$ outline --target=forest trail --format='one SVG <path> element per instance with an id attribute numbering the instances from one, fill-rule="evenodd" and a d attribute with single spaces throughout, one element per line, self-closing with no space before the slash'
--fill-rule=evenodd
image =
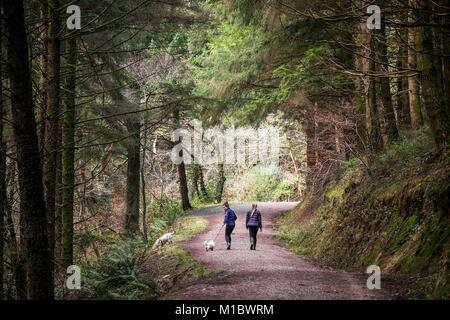
<path id="1" fill-rule="evenodd" d="M 202 233 L 181 244 L 185 248 L 191 253 L 193 257 L 208 269 L 223 272 L 213 277 L 193 282 L 176 292 L 164 297 L 164 299 L 185 300 L 235 300 L 274 299 L 278 300 L 289 299 L 323 299 L 330 300 L 353 299 L 390 299 L 389 293 L 385 290 L 370 290 L 366 288 L 366 282 L 368 275 L 340 272 L 321 268 L 301 258 L 288 250 L 279 242 L 271 237 L 276 234 L 274 220 L 276 216 L 293 208 L 297 203 L 262 203 L 258 205 L 263 217 L 263 232 L 258 232 L 258 241 L 256 251 L 250 251 L 248 233 L 245 227 L 245 213 L 251 208 L 250 204 L 229 205 L 238 215 L 235 229 L 232 235 L 232 243 L 231 250 L 226 250 L 223 228 L 217 238 L 215 251 L 204 252 L 203 240 L 214 239 L 223 222 L 223 209 L 219 206 L 196 211 L 192 215 L 201 216 L 209 221 L 208 228 Z"/>

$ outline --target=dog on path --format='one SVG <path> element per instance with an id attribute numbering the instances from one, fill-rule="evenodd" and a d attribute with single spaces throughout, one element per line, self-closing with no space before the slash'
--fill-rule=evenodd
<path id="1" fill-rule="evenodd" d="M 213 240 L 207 241 L 205 239 L 204 244 L 206 251 L 213 251 L 215 246 L 215 242 Z"/>
<path id="2" fill-rule="evenodd" d="M 176 232 L 170 232 L 172 233 L 167 233 L 162 236 L 156 240 L 153 246 L 153 249 L 160 248 L 166 244 L 166 243 L 170 243 L 171 245 L 173 238 L 173 234 Z"/>

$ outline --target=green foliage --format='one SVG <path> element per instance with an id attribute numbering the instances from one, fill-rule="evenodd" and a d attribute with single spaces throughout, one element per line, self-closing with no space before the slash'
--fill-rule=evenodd
<path id="1" fill-rule="evenodd" d="M 172 54 L 182 55 L 187 53 L 187 36 L 185 33 L 181 33 L 177 32 L 173 37 L 173 39 L 169 45 L 168 47 L 168 51 Z"/>
<path id="2" fill-rule="evenodd" d="M 283 242 L 291 251 L 300 256 L 305 256 L 310 250 L 309 248 L 302 246 L 304 239 L 307 235 L 302 229 L 294 228 L 288 225 L 284 225 L 279 228 L 278 232 L 280 237 L 279 240 Z"/>
<path id="3" fill-rule="evenodd" d="M 387 273 L 403 273 L 418 274 L 417 283 L 412 285 L 409 292 L 411 297 L 422 298 L 442 298 L 448 296 L 448 265 L 450 233 L 449 216 L 442 213 L 448 210 L 448 158 L 432 161 L 434 146 L 426 129 L 420 129 L 397 141 L 390 150 L 378 157 L 369 175 L 359 160 L 350 160 L 339 182 L 331 186 L 326 194 L 310 195 L 288 216 L 281 220 L 283 225 L 279 230 L 280 239 L 295 253 L 306 256 L 316 262 L 342 269 L 363 271 L 369 264 L 377 264 Z"/>
<path id="4" fill-rule="evenodd" d="M 265 202 L 278 201 L 293 201 L 298 199 L 298 187 L 303 181 L 283 171 L 276 165 L 256 165 L 240 174 L 228 177 L 224 193 L 227 198 L 237 202 L 254 201 L 261 201 Z"/>
<path id="5" fill-rule="evenodd" d="M 159 277 L 158 273 L 151 275 L 143 271 L 143 266 L 156 255 L 158 250 L 152 250 L 151 247 L 157 237 L 166 232 L 168 227 L 172 225 L 176 232 L 173 239 L 174 243 L 187 240 L 207 227 L 207 221 L 199 217 L 178 219 L 184 213 L 171 201 L 166 201 L 167 211 L 150 225 L 149 242 L 145 242 L 142 236 L 135 236 L 116 241 L 109 245 L 97 259 L 82 266 L 82 290 L 68 293 L 70 298 L 85 299 L 154 299 L 168 289 L 165 279 Z M 183 249 L 172 245 L 163 247 L 163 255 L 168 261 L 168 265 L 177 260 L 177 265 L 173 266 L 181 274 L 193 272 L 198 277 L 204 277 L 212 275 L 191 258 L 189 254 Z M 99 239 L 106 240 L 96 234 Z M 166 272 L 175 272 L 173 269 Z M 174 273 L 174 277 L 179 276 Z"/>
<path id="6" fill-rule="evenodd" d="M 213 206 L 217 204 L 215 200 L 209 199 L 205 199 L 202 197 L 196 196 L 191 199 L 190 200 L 191 205 L 195 208 L 201 208 L 211 206 Z M 208 188 L 209 190 L 209 185 Z"/>
<path id="7" fill-rule="evenodd" d="M 361 160 L 356 157 L 353 154 L 348 161 L 344 164 L 345 173 L 346 177 L 351 177 L 353 174 L 359 167 L 361 163 Z"/>
<path id="8" fill-rule="evenodd" d="M 225 193 L 228 199 L 233 199 L 233 201 L 295 201 L 298 197 L 298 186 L 303 181 L 283 171 L 279 167 L 271 165 L 257 165 L 240 175 L 233 176 L 228 178 Z"/>
<path id="9" fill-rule="evenodd" d="M 278 186 L 283 177 L 283 173 L 279 167 L 268 165 L 257 165 L 240 175 L 229 178 L 229 186 L 231 187 L 226 188 L 226 194 L 228 199 L 233 199 L 233 201 L 274 201 L 275 194 L 280 195 L 280 188 L 276 194 L 276 191 Z"/>
<path id="10" fill-rule="evenodd" d="M 190 33 L 191 49 L 194 53 L 188 62 L 191 74 L 196 81 L 196 85 L 192 92 L 195 97 L 207 98 L 207 104 L 201 106 L 198 115 L 209 120 L 211 115 L 217 120 L 227 112 L 229 121 L 236 123 L 241 120 L 251 117 L 260 119 L 267 112 L 262 108 L 257 108 L 247 103 L 260 95 L 259 90 L 249 85 L 254 80 L 258 78 L 263 72 L 263 66 L 261 54 L 266 41 L 264 33 L 261 29 L 253 25 L 243 25 L 234 21 L 229 15 L 216 17 L 218 23 L 213 31 L 212 30 L 201 32 Z M 216 4 L 213 10 L 217 10 Z"/>
<path id="11" fill-rule="evenodd" d="M 393 143 L 389 151 L 385 153 L 380 154 L 379 159 L 381 163 L 389 163 L 400 160 L 407 164 L 416 161 L 425 161 L 433 150 L 430 147 L 434 142 L 428 127 L 424 126 L 416 130 L 409 133 L 397 141 Z"/>
<path id="12" fill-rule="evenodd" d="M 297 197 L 298 191 L 298 187 L 301 181 L 295 180 L 291 181 L 287 180 L 283 180 L 278 184 L 273 192 L 272 200 L 275 201 L 289 201 L 293 200 Z"/>
<path id="13" fill-rule="evenodd" d="M 330 61 L 340 61 L 344 53 L 335 50 L 322 39 L 330 38 L 319 21 L 303 17 L 287 17 L 275 10 L 272 1 L 232 0 L 230 1 L 208 1 L 207 10 L 215 13 L 216 25 L 214 29 L 190 34 L 190 47 L 194 55 L 189 59 L 190 71 L 197 82 L 192 94 L 199 97 L 214 97 L 214 104 L 209 98 L 207 106 L 203 106 L 201 114 L 208 118 L 219 118 L 225 114 L 228 120 L 237 125 L 246 122 L 258 123 L 269 114 L 278 110 L 297 92 L 307 92 L 309 96 L 328 96 L 334 99 L 343 89 L 347 90 L 351 80 L 348 75 L 330 68 Z"/>
<path id="14" fill-rule="evenodd" d="M 95 228 L 90 225 L 86 225 L 86 227 L 81 230 L 76 228 L 74 231 L 74 246 L 76 252 L 86 252 L 87 249 L 92 246 L 95 254 L 98 256 L 99 255 L 98 244 L 109 245 L 115 243 L 118 239 L 118 235 L 113 232 L 108 232 L 104 234 L 101 232 L 100 228 Z"/>
<path id="15" fill-rule="evenodd" d="M 152 243 L 169 227 L 173 225 L 177 220 L 185 214 L 179 202 L 175 201 L 164 195 L 162 198 L 158 200 L 149 205 L 148 210 L 150 216 L 154 217 L 153 219 L 148 221 L 148 241 Z"/>
<path id="16" fill-rule="evenodd" d="M 141 237 L 134 237 L 119 242 L 110 247 L 99 259 L 82 269 L 82 291 L 86 298 L 107 299 L 153 299 L 161 292 L 159 284 L 144 274 L 140 272 L 140 266 L 144 259 L 148 246 Z"/>

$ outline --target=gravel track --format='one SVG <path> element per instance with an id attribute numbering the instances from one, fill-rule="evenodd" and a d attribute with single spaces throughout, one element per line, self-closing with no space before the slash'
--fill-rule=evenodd
<path id="1" fill-rule="evenodd" d="M 250 251 L 248 232 L 245 227 L 245 213 L 252 208 L 250 204 L 229 205 L 238 215 L 235 229 L 232 235 L 232 243 L 231 250 L 226 250 L 223 228 L 217 238 L 215 251 L 204 252 L 203 241 L 213 239 L 223 224 L 223 210 L 221 206 L 202 209 L 192 213 L 193 216 L 200 216 L 208 220 L 208 226 L 206 230 L 181 245 L 191 253 L 193 257 L 209 270 L 224 271 L 213 277 L 193 282 L 165 298 L 179 300 L 261 300 L 272 299 L 276 300 L 317 299 L 337 300 L 346 299 L 389 299 L 389 293 L 382 289 L 378 290 L 370 290 L 366 288 L 366 280 L 369 275 L 340 272 L 319 267 L 292 253 L 271 236 L 276 234 L 274 222 L 275 217 L 292 209 L 298 203 L 258 203 L 258 209 L 262 212 L 263 222 L 263 232 L 258 232 L 258 243 L 255 251 Z"/>

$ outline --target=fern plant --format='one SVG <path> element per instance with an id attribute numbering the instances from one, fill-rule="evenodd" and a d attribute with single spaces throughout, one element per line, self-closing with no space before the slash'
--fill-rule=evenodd
<path id="1" fill-rule="evenodd" d="M 95 262 L 86 268 L 82 278 L 84 282 L 82 286 L 85 294 L 96 299 L 154 299 L 157 295 L 161 293 L 161 287 L 157 282 L 140 272 L 140 266 L 145 256 L 148 245 L 143 241 L 141 237 L 134 237 L 119 242 L 113 246 Z"/>

